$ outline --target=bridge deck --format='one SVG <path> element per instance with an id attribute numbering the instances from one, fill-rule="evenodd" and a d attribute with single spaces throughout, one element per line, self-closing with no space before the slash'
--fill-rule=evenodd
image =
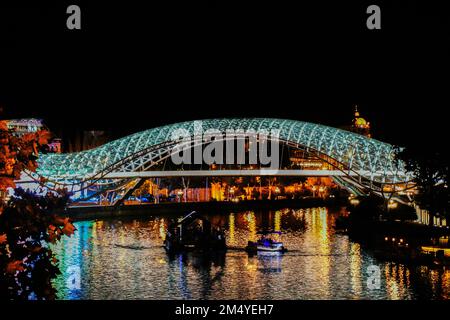
<path id="1" fill-rule="evenodd" d="M 281 170 L 267 169 L 262 169 L 258 170 L 189 170 L 167 171 L 152 171 L 130 172 L 113 172 L 106 175 L 105 178 L 110 179 L 135 178 L 177 177 L 205 177 L 209 176 L 213 177 L 232 176 L 346 176 L 344 172 L 337 170 L 289 170 L 285 169 Z M 351 175 L 356 175 L 356 173 L 351 173 Z"/>
<path id="2" fill-rule="evenodd" d="M 166 171 L 149 171 L 111 172 L 103 176 L 102 179 L 121 179 L 144 178 L 197 177 L 228 177 L 251 176 L 296 176 L 319 177 L 330 177 L 359 176 L 357 175 L 365 176 L 371 173 L 364 171 L 356 171 L 345 172 L 338 170 L 309 170 L 287 169 L 282 169 L 278 170 L 274 169 L 249 169 L 247 170 L 188 170 Z M 15 182 L 21 184 L 35 182 L 29 176 L 23 175 L 20 180 Z M 377 172 L 372 175 L 378 177 L 382 176 L 383 172 Z"/>

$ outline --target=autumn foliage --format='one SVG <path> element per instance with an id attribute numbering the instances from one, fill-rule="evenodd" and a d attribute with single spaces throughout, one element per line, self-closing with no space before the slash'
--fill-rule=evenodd
<path id="1" fill-rule="evenodd" d="M 0 121 L 0 298 L 5 299 L 52 299 L 56 298 L 56 292 L 52 285 L 52 281 L 59 273 L 58 262 L 48 244 L 57 242 L 63 236 L 70 236 L 76 229 L 68 219 L 55 214 L 67 205 L 68 196 L 64 191 L 50 192 L 43 196 L 32 193 L 16 187 L 14 181 L 19 179 L 21 174 L 24 170 L 35 171 L 37 166 L 37 153 L 44 148 L 50 136 L 48 131 L 40 131 L 16 137 L 8 129 L 5 121 Z M 14 194 L 7 200 L 6 195 L 8 188 L 14 188 Z"/>

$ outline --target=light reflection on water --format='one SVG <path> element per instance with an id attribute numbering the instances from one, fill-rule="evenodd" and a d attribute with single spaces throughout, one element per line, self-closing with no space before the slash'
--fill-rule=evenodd
<path id="1" fill-rule="evenodd" d="M 432 270 L 426 267 L 408 268 L 402 265 L 377 261 L 368 250 L 350 241 L 347 236 L 335 233 L 332 227 L 336 218 L 341 212 L 331 212 L 328 208 L 294 209 L 259 212 L 248 211 L 223 215 L 209 215 L 212 224 L 222 225 L 226 229 L 227 243 L 231 248 L 227 253 L 206 257 L 200 254 L 191 253 L 182 255 L 168 256 L 161 245 L 165 235 L 168 218 L 154 217 L 138 220 L 113 220 L 76 222 L 77 232 L 70 238 L 66 238 L 53 249 L 59 259 L 62 273 L 55 282 L 59 299 L 443 299 L 448 299 L 450 291 L 450 271 Z M 251 256 L 239 249 L 246 245 L 248 240 L 256 240 L 258 230 L 268 228 L 282 231 L 281 239 L 289 251 L 283 255 L 275 254 Z M 366 269 L 371 265 L 379 266 L 381 273 L 381 289 L 369 289 L 367 283 L 369 275 Z M 68 288 L 67 281 L 71 275 L 66 270 L 72 266 L 79 266 L 81 273 L 81 286 L 80 290 Z"/>

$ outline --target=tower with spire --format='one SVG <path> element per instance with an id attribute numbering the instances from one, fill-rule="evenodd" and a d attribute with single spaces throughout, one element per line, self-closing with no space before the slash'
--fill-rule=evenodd
<path id="1" fill-rule="evenodd" d="M 368 137 L 370 138 L 371 137 L 370 130 L 370 122 L 366 121 L 363 117 L 360 116 L 357 105 L 355 105 L 354 110 L 354 117 L 352 123 L 352 131 Z"/>

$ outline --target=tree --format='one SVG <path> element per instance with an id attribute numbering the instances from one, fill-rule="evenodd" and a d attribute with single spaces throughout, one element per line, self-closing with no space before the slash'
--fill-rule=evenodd
<path id="1" fill-rule="evenodd" d="M 5 299 L 55 299 L 56 292 L 52 285 L 52 281 L 59 273 L 58 262 L 48 245 L 50 243 L 55 243 L 64 235 L 70 236 L 76 230 L 68 218 L 63 218 L 54 213 L 59 209 L 64 208 L 68 200 L 68 196 L 65 191 L 49 192 L 43 197 L 16 187 L 14 181 L 19 179 L 21 174 L 24 170 L 35 171 L 37 167 L 37 157 L 38 151 L 44 149 L 51 134 L 46 131 L 40 131 L 17 137 L 8 129 L 5 121 L 0 121 L 0 281 L 0 298 Z M 14 188 L 14 193 L 9 200 L 5 194 L 9 188 Z"/>
<path id="2" fill-rule="evenodd" d="M 397 157 L 405 162 L 406 170 L 413 174 L 418 193 L 414 197 L 415 202 L 423 209 L 427 210 L 430 215 L 430 225 L 433 225 L 433 217 L 438 216 L 449 216 L 449 212 L 450 196 L 448 188 L 449 168 L 449 161 L 448 156 L 434 150 L 425 146 L 418 148 L 410 147 L 398 153 Z"/>
<path id="3" fill-rule="evenodd" d="M 350 217 L 351 221 L 367 221 L 378 220 L 380 213 L 384 213 L 384 204 L 383 200 L 379 196 L 372 194 L 367 195 L 369 196 L 361 197 L 359 201 L 360 201 L 358 205 L 351 209 Z"/>

